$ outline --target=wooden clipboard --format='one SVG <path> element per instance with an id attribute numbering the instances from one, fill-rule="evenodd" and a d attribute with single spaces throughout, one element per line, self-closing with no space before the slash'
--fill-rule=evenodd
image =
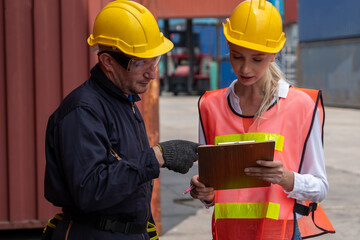
<path id="1" fill-rule="evenodd" d="M 235 189 L 244 188 L 265 187 L 270 186 L 270 183 L 251 176 L 245 175 L 244 170 L 247 167 L 257 167 L 256 160 L 267 160 L 271 161 L 273 160 L 275 145 L 275 141 L 264 141 L 262 142 L 255 142 L 237 143 L 221 145 L 204 145 L 198 147 L 198 162 L 199 180 L 207 186 L 211 186 L 216 190 Z"/>

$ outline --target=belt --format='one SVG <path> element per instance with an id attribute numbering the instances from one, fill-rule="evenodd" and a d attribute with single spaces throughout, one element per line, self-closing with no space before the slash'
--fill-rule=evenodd
<path id="1" fill-rule="evenodd" d="M 137 234 L 146 233 L 147 231 L 147 223 L 140 224 L 131 222 L 122 222 L 114 220 L 103 218 L 100 217 L 98 221 L 96 222 L 95 227 L 95 228 L 106 231 L 118 232 L 126 234 Z"/>
<path id="2" fill-rule="evenodd" d="M 125 222 L 117 220 L 110 219 L 99 215 L 87 214 L 75 214 L 72 212 L 64 211 L 64 217 L 72 220 L 79 223 L 88 225 L 100 230 L 107 231 L 124 233 L 125 234 L 141 234 L 147 232 L 147 222 L 142 224 L 131 222 Z"/>

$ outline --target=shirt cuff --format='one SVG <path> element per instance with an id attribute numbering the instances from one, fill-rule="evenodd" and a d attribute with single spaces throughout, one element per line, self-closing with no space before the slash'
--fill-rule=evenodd
<path id="1" fill-rule="evenodd" d="M 289 192 L 284 189 L 283 189 L 286 194 L 288 194 L 288 197 L 295 198 L 296 194 L 299 190 L 300 188 L 301 190 L 301 181 L 299 179 L 299 173 L 293 172 L 294 174 L 294 185 L 293 190 Z"/>
<path id="2" fill-rule="evenodd" d="M 207 209 L 208 209 L 213 206 L 214 206 L 214 200 L 211 202 L 210 203 L 206 201 L 202 200 L 200 200 L 204 205 L 206 208 Z"/>

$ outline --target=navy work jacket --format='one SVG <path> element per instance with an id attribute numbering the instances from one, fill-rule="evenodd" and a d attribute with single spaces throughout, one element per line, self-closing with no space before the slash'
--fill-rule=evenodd
<path id="1" fill-rule="evenodd" d="M 152 219 L 150 204 L 152 193 L 152 180 L 160 175 L 159 165 L 153 150 L 150 148 L 143 119 L 135 102 L 141 99 L 135 94 L 132 101 L 123 94 L 106 76 L 98 64 L 91 71 L 91 78 L 72 92 L 64 99 L 59 107 L 49 118 L 46 133 L 46 155 L 45 198 L 56 206 L 74 209 L 87 214 L 95 214 L 139 223 L 143 223 Z M 90 231 L 86 225 L 83 230 L 78 226 L 79 233 L 86 239 L 118 239 L 120 235 L 93 229 Z M 112 149 L 122 159 L 120 160 L 113 156 Z M 120 239 L 143 239 L 143 235 L 141 238 L 125 237 Z"/>

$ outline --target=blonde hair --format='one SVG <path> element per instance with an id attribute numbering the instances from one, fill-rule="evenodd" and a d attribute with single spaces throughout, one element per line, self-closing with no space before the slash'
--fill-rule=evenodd
<path id="1" fill-rule="evenodd" d="M 265 80 L 263 86 L 264 98 L 260 106 L 260 107 L 255 115 L 256 120 L 258 120 L 262 119 L 263 114 L 268 110 L 273 103 L 274 98 L 275 96 L 275 101 L 277 104 L 279 100 L 279 86 L 278 82 L 281 78 L 282 79 L 286 81 L 284 73 L 281 70 L 275 62 L 271 62 L 273 63 L 270 63 L 268 68 L 265 73 Z M 278 109 L 279 107 L 279 103 L 276 108 Z"/>

